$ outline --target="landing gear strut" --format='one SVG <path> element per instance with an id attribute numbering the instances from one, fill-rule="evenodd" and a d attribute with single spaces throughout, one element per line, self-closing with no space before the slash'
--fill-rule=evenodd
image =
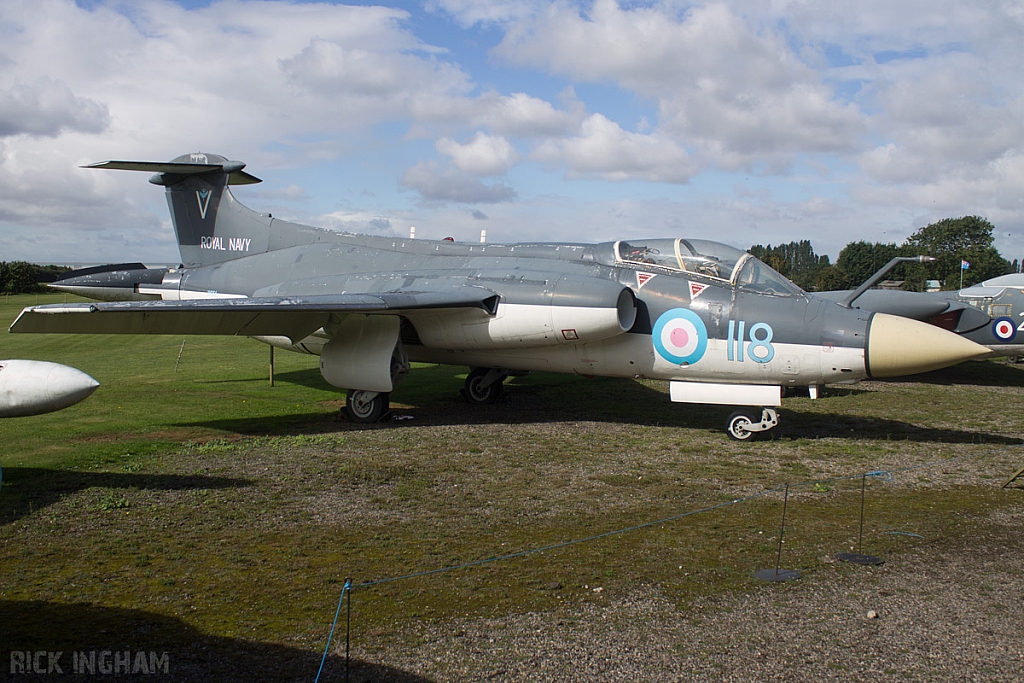
<path id="1" fill-rule="evenodd" d="M 504 392 L 503 381 L 511 374 L 508 370 L 493 368 L 473 368 L 467 376 L 464 387 L 461 393 L 466 401 L 471 404 L 482 405 L 495 403 Z"/>
<path id="2" fill-rule="evenodd" d="M 755 439 L 758 433 L 766 433 L 778 425 L 778 415 L 776 410 L 772 408 L 762 408 L 759 418 L 756 411 L 751 409 L 741 409 L 732 413 L 727 420 L 726 427 L 726 432 L 731 439 L 739 441 L 749 441 Z"/>

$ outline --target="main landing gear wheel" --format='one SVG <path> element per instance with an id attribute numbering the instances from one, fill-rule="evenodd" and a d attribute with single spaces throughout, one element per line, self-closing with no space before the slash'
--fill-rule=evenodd
<path id="1" fill-rule="evenodd" d="M 346 402 L 346 413 L 349 420 L 355 423 L 364 424 L 378 422 L 389 409 L 389 394 L 385 393 L 359 390 L 350 390 L 347 395 Z"/>
<path id="2" fill-rule="evenodd" d="M 495 403 L 504 392 L 503 380 L 509 375 L 506 371 L 490 368 L 474 368 L 467 376 L 462 394 L 467 402 L 471 404 L 482 405 Z"/>
<path id="3" fill-rule="evenodd" d="M 750 441 L 756 438 L 759 433 L 766 433 L 778 425 L 778 414 L 773 408 L 762 408 L 759 418 L 755 410 L 747 409 L 741 409 L 732 413 L 727 420 L 726 431 L 730 438 L 737 441 Z"/>

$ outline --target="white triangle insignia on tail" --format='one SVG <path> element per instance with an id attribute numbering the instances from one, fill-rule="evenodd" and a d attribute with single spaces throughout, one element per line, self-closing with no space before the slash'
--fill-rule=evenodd
<path id="1" fill-rule="evenodd" d="M 210 199 L 212 192 L 209 190 L 198 190 L 196 194 L 202 219 L 205 219 Z"/>

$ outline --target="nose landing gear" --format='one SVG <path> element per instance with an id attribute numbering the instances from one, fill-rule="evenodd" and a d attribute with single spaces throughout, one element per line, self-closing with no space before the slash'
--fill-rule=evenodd
<path id="1" fill-rule="evenodd" d="M 730 438 L 737 441 L 749 441 L 755 439 L 758 433 L 765 433 L 777 426 L 779 421 L 777 411 L 772 408 L 761 408 L 761 413 L 759 418 L 754 410 L 748 409 L 741 409 L 732 413 L 727 420 L 726 431 Z"/>

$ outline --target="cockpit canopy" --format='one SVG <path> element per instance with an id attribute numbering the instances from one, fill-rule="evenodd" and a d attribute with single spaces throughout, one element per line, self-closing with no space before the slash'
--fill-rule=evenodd
<path id="1" fill-rule="evenodd" d="M 616 242 L 613 249 L 617 263 L 627 263 L 685 273 L 689 273 L 726 282 L 745 290 L 778 295 L 804 295 L 803 290 L 779 273 L 749 253 L 715 241 L 663 238 L 659 239 L 620 241 Z"/>

